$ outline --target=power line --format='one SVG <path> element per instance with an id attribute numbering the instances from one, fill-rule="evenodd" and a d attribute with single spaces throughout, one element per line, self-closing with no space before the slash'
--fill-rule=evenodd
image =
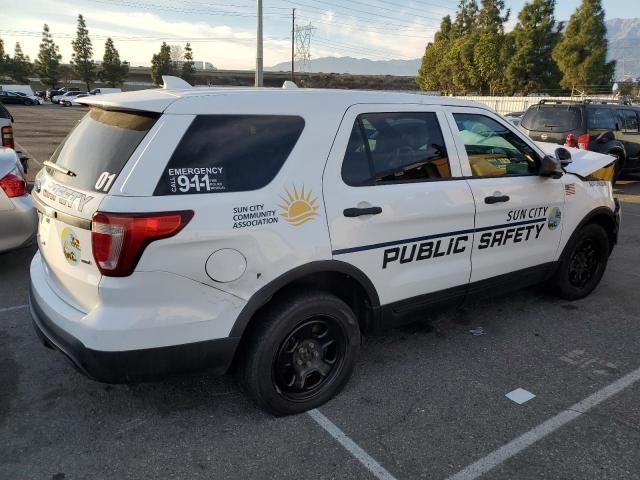
<path id="1" fill-rule="evenodd" d="M 356 9 L 340 5 L 331 4 L 320 0 L 307 0 L 309 1 L 336 8 L 340 8 L 345 10 L 349 10 L 357 13 L 371 15 L 378 17 L 387 18 L 397 21 L 401 19 L 397 18 L 386 16 L 371 12 L 378 10 L 384 10 L 396 13 L 399 9 L 391 9 L 382 7 L 358 0 L 350 0 L 349 3 L 353 3 L 363 5 L 370 8 L 370 10 L 366 11 L 360 9 Z M 412 18 L 418 17 L 423 18 L 430 21 L 436 20 L 440 21 L 441 17 L 428 16 L 412 13 Z"/>

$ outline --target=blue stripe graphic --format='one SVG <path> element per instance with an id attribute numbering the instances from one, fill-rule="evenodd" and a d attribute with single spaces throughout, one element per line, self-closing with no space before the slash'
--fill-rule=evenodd
<path id="1" fill-rule="evenodd" d="M 332 255 L 338 255 L 363 251 L 418 242 L 447 237 L 473 233 L 477 233 L 511 227 L 534 224 L 547 221 L 546 217 L 516 222 L 473 229 L 462 230 L 425 236 L 386 242 L 342 249 L 332 251 Z"/>

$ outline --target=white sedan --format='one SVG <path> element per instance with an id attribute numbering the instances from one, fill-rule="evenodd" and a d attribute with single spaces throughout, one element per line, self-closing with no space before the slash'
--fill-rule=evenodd
<path id="1" fill-rule="evenodd" d="M 66 95 L 60 98 L 59 104 L 66 107 L 74 106 L 78 106 L 83 105 L 75 101 L 79 98 L 86 97 L 90 95 L 88 93 L 74 92 L 73 91 L 74 95 Z"/>

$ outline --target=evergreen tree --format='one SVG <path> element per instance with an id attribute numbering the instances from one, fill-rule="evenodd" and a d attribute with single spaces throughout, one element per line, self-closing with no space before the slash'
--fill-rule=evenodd
<path id="1" fill-rule="evenodd" d="M 553 51 L 552 57 L 557 63 L 562 75 L 561 86 L 570 89 L 579 89 L 589 93 L 594 93 L 605 89 L 609 90 L 615 71 L 615 61 L 607 62 L 606 58 L 608 43 L 606 37 L 605 14 L 601 4 L 601 0 L 582 0 L 581 4 L 571 16 L 566 29 L 562 38 Z"/>
<path id="2" fill-rule="evenodd" d="M 187 43 L 184 49 L 182 68 L 181 74 L 181 78 L 187 82 L 193 85 L 195 82 L 195 70 L 193 58 L 193 52 L 190 43 Z"/>
<path id="3" fill-rule="evenodd" d="M 153 55 L 151 63 L 151 76 L 154 84 L 159 85 L 163 84 L 162 77 L 164 75 L 175 75 L 175 69 L 171 57 L 171 50 L 169 45 L 165 42 L 163 42 L 159 53 Z"/>
<path id="4" fill-rule="evenodd" d="M 557 24 L 554 17 L 555 0 L 535 0 L 525 5 L 518 16 L 519 20 L 512 33 L 514 44 L 514 53 L 507 65 L 506 74 L 511 90 L 525 95 L 529 93 L 550 90 L 555 90 L 559 88 L 560 72 L 551 55 L 561 36 L 561 25 Z"/>
<path id="5" fill-rule="evenodd" d="M 445 61 L 453 36 L 453 27 L 450 16 L 445 16 L 441 22 L 439 31 L 434 35 L 434 42 L 427 44 L 416 82 L 422 90 L 433 91 L 438 91 L 446 95 L 454 93 L 454 88 L 449 69 L 449 64 Z"/>
<path id="6" fill-rule="evenodd" d="M 476 69 L 476 75 L 484 86 L 488 87 L 490 95 L 494 95 L 504 88 L 504 57 L 500 54 L 505 42 L 504 23 L 509 19 L 510 10 L 505 11 L 504 0 L 482 0 L 482 6 L 477 16 L 477 30 L 473 32 L 473 58 Z"/>
<path id="7" fill-rule="evenodd" d="M 1 78 L 8 73 L 8 69 L 9 61 L 8 55 L 6 55 L 4 47 L 4 42 L 2 38 L 0 36 L 0 78 Z"/>
<path id="8" fill-rule="evenodd" d="M 115 87 L 123 83 L 127 76 L 129 71 L 129 64 L 120 60 L 119 53 L 114 44 L 112 38 L 107 38 L 105 44 L 102 67 L 98 75 L 101 81 L 111 87 Z"/>
<path id="9" fill-rule="evenodd" d="M 44 26 L 38 57 L 36 61 L 34 70 L 40 76 L 40 82 L 44 85 L 52 88 L 57 86 L 60 76 L 60 61 L 62 57 L 59 53 L 59 48 L 54 42 L 51 36 L 48 25 L 46 23 Z"/>
<path id="10" fill-rule="evenodd" d="M 33 70 L 30 58 L 23 53 L 19 42 L 17 42 L 14 51 L 14 57 L 10 60 L 9 71 L 9 76 L 18 83 L 23 84 L 28 84 L 29 80 L 28 78 L 31 74 Z"/>
<path id="11" fill-rule="evenodd" d="M 88 92 L 90 89 L 90 84 L 96 79 L 96 68 L 93 59 L 93 53 L 92 44 L 86 24 L 82 14 L 78 14 L 76 38 L 72 42 L 73 53 L 71 63 L 79 79 L 85 82 Z"/>

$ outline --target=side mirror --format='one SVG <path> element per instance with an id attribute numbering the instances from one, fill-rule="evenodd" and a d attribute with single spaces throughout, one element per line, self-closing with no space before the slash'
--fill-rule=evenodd
<path id="1" fill-rule="evenodd" d="M 560 147 L 555 150 L 555 158 L 560 162 L 561 166 L 565 166 L 571 163 L 572 163 L 572 159 L 571 154 L 566 148 Z"/>
<path id="2" fill-rule="evenodd" d="M 556 179 L 562 177 L 563 173 L 560 161 L 556 157 L 549 155 L 545 155 L 542 159 L 540 163 L 540 167 L 538 171 L 539 176 L 546 177 L 550 177 Z"/>

